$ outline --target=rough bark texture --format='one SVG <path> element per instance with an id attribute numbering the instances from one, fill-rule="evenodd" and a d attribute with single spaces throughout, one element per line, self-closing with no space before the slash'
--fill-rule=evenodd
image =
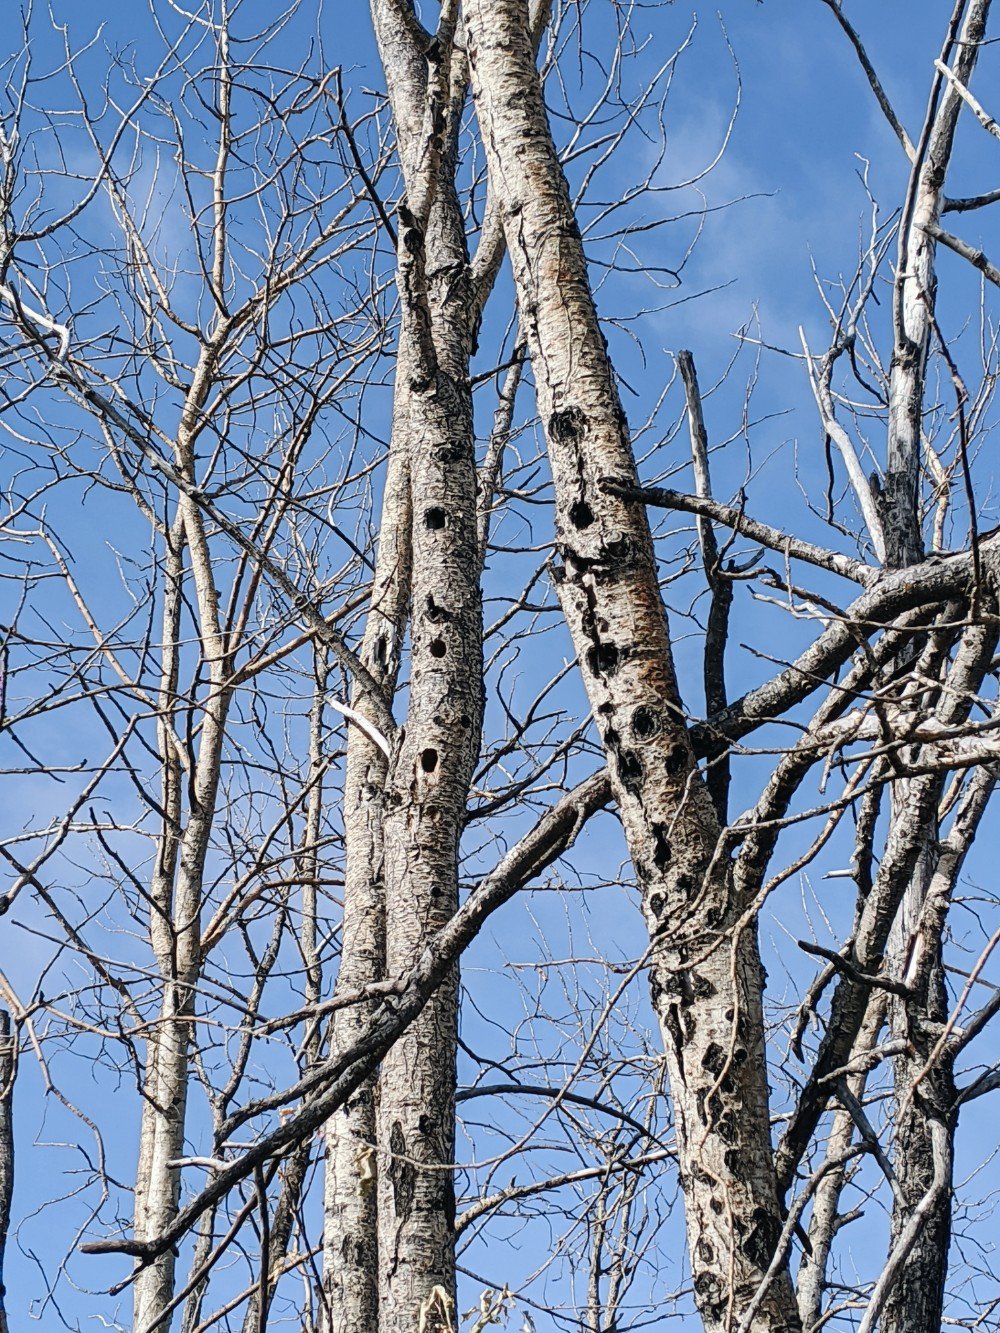
<path id="1" fill-rule="evenodd" d="M 468 309 L 453 268 L 448 285 L 429 290 L 423 275 L 423 237 L 404 217 L 400 237 L 403 332 L 425 350 L 406 370 L 418 410 L 410 418 L 414 569 L 412 606 L 410 700 L 405 730 L 390 776 L 386 812 L 387 968 L 390 975 L 405 974 L 432 933 L 444 926 L 458 906 L 458 851 L 471 778 L 479 749 L 483 696 L 475 456 L 468 374 L 468 343 L 459 348 L 458 365 L 438 348 L 447 347 L 447 313 L 440 303 L 455 301 Z M 406 1333 L 422 1319 L 428 1332 L 450 1327 L 454 1317 L 454 1184 L 447 1166 L 454 1161 L 454 1097 L 458 978 L 457 968 L 383 1063 L 379 1112 L 380 1144 L 386 1166 L 380 1177 L 381 1329 Z"/>
<path id="2" fill-rule="evenodd" d="M 453 59 L 454 9 L 443 13 L 438 42 L 422 50 L 412 8 L 375 0 L 371 8 L 397 129 L 397 143 L 409 208 L 400 209 L 398 264 L 401 317 L 395 388 L 393 440 L 407 458 L 406 522 L 412 543 L 410 680 L 408 715 L 390 766 L 374 755 L 366 781 L 385 793 L 383 806 L 369 795 L 365 827 L 353 840 L 384 868 L 386 971 L 391 976 L 407 974 L 432 934 L 446 924 L 457 907 L 459 842 L 481 730 L 483 699 L 475 456 L 469 366 L 478 315 L 472 297 L 463 218 L 454 185 L 457 133 L 467 80 L 462 61 Z M 458 981 L 456 968 L 382 1065 L 374 1125 L 378 1151 L 377 1184 L 356 1163 L 375 1164 L 362 1148 L 327 1186 L 331 1207 L 339 1206 L 344 1187 L 367 1193 L 364 1248 L 356 1245 L 352 1259 L 369 1267 L 363 1280 L 368 1316 L 359 1308 L 335 1327 L 349 1333 L 373 1329 L 371 1277 L 378 1272 L 378 1328 L 388 1331 L 451 1328 L 455 1318 L 454 1223 L 454 1103 Z M 338 1279 L 328 1250 L 328 1284 L 341 1283 L 341 1302 L 350 1301 L 348 1275 Z M 377 1217 L 379 1264 L 370 1265 L 372 1216 Z"/>
<path id="3" fill-rule="evenodd" d="M 732 932 L 740 907 L 733 899 L 726 858 L 716 859 L 718 828 L 714 804 L 698 772 L 683 718 L 645 511 L 599 489 L 604 477 L 630 486 L 636 479 L 628 432 L 591 295 L 581 239 L 547 123 L 523 0 L 472 0 L 465 8 L 474 93 L 493 185 L 500 203 L 555 481 L 560 597 L 580 661 L 654 942 L 652 993 L 663 1034 L 671 1083 L 696 1298 L 707 1329 L 734 1327 L 757 1292 L 781 1230 L 772 1163 L 761 1009 L 762 975 L 754 929 Z M 771 1283 L 753 1326 L 763 1330 L 797 1330 L 799 1321 L 787 1271 Z"/>
<path id="4" fill-rule="evenodd" d="M 363 1333 L 378 1326 L 376 1079 L 365 1081 L 325 1125 L 326 1153 L 324 1192 L 323 1326 L 333 1333 Z M 383 977 L 385 964 L 384 794 L 389 763 L 383 751 L 358 729 L 350 728 L 344 794 L 346 864 L 340 962 L 334 994 L 354 992 Z M 411 562 L 409 481 L 405 417 L 398 392 L 372 598 L 361 653 L 363 663 L 390 698 L 395 688 L 409 597 Z M 336 1012 L 331 1034 L 331 1049 L 348 1049 L 366 1029 L 371 1020 L 371 1005 L 357 1004 Z M 352 705 L 363 711 L 363 697 L 357 691 Z"/>

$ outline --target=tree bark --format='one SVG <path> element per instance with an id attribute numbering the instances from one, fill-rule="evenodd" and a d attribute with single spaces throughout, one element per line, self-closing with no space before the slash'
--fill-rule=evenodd
<path id="1" fill-rule="evenodd" d="M 376 1078 L 364 1082 L 325 1125 L 324 1244 L 321 1327 L 331 1333 L 366 1333 L 378 1327 L 378 1287 Z M 358 729 L 349 730 L 344 791 L 345 879 L 340 962 L 334 995 L 357 991 L 384 976 L 385 961 L 384 797 L 389 763 L 383 751 Z M 411 516 L 406 411 L 397 396 L 372 597 L 360 658 L 389 699 L 395 691 L 410 594 L 411 562 Z M 364 1033 L 371 1019 L 372 1006 L 358 1003 L 335 1013 L 330 1040 L 333 1051 L 347 1049 Z M 363 711 L 363 693 L 356 691 L 351 705 Z"/>
<path id="2" fill-rule="evenodd" d="M 918 1208 L 927 1207 L 920 1230 L 887 1296 L 880 1325 L 885 1333 L 941 1327 L 951 1238 L 951 1176 L 955 1089 L 953 1062 L 944 1051 L 928 1066 L 935 1026 L 946 1022 L 948 1011 L 942 956 L 947 901 L 932 897 L 938 853 L 938 822 L 936 817 L 924 824 L 916 867 L 901 904 L 888 952 L 896 975 L 916 988 L 907 1000 L 894 999 L 890 1007 L 890 1026 L 909 1041 L 908 1053 L 897 1058 L 894 1069 L 897 1105 L 894 1165 L 899 1188 L 894 1192 L 890 1235 L 893 1248 L 899 1245 Z M 924 417 L 926 366 L 936 315 L 936 244 L 933 233 L 944 205 L 944 187 L 963 101 L 952 83 L 945 84 L 938 109 L 929 116 L 911 178 L 901 228 L 898 271 L 894 291 L 894 352 L 891 366 L 884 526 L 888 564 L 904 566 L 923 557 L 918 488 Z M 963 85 L 970 81 L 984 36 L 992 0 L 965 0 L 955 7 L 943 58 L 954 59 L 954 71 Z M 892 792 L 894 805 L 905 808 L 907 783 Z M 979 679 L 955 682 L 978 690 Z M 946 1187 L 936 1189 L 944 1170 Z M 933 921 L 923 921 L 929 906 Z"/>
<path id="3" fill-rule="evenodd" d="M 181 1172 L 168 1164 L 183 1155 L 189 1079 L 189 1055 L 197 989 L 201 968 L 201 914 L 205 865 L 214 819 L 230 694 L 225 685 L 230 663 L 221 628 L 218 593 L 202 515 L 191 498 L 182 495 L 168 555 L 164 619 L 164 657 L 162 699 L 168 721 L 175 711 L 183 550 L 189 550 L 206 681 L 199 740 L 190 783 L 190 809 L 180 837 L 176 836 L 181 799 L 174 749 L 176 739 L 165 722 L 160 730 L 167 817 L 151 899 L 150 935 L 163 986 L 160 1010 L 147 1054 L 136 1181 L 133 1230 L 136 1240 L 150 1240 L 162 1234 L 178 1214 Z M 135 1333 L 153 1333 L 171 1326 L 167 1308 L 173 1300 L 176 1256 L 172 1248 L 138 1273 L 134 1286 L 133 1305 Z M 183 465 L 190 469 L 192 443 L 182 426 L 178 449 Z"/>
<path id="4" fill-rule="evenodd" d="M 399 245 L 403 326 L 401 335 L 417 353 L 396 371 L 409 376 L 413 566 L 409 709 L 389 779 L 385 833 L 387 905 L 387 970 L 391 976 L 406 972 L 430 936 L 457 910 L 459 842 L 480 738 L 483 711 L 482 634 L 475 456 L 468 368 L 472 335 L 469 323 L 468 264 L 454 191 L 448 185 L 429 213 L 428 240 L 437 278 L 432 283 L 424 266 L 424 239 L 415 221 L 402 213 Z M 454 1117 L 458 974 L 455 967 L 418 1019 L 383 1061 L 379 1113 L 380 1178 L 380 1328 L 387 1333 L 407 1333 L 421 1321 L 428 1333 L 451 1328 L 454 1320 Z M 460 238 L 460 253 L 449 254 L 450 243 Z"/>
<path id="5" fill-rule="evenodd" d="M 754 927 L 734 928 L 742 906 L 734 900 L 726 856 L 719 856 L 715 806 L 696 767 L 680 701 L 645 510 L 600 490 L 603 478 L 634 486 L 635 468 L 627 427 L 592 298 L 581 239 L 548 124 L 532 51 L 525 0 L 469 0 L 465 7 L 474 95 L 491 177 L 500 204 L 555 482 L 559 594 L 580 662 L 642 896 L 652 943 L 652 993 L 664 1040 L 672 1093 L 696 1300 L 707 1330 L 735 1327 L 757 1293 L 782 1230 L 772 1162 L 761 1004 L 763 978 Z M 799 1320 L 787 1270 L 781 1269 L 760 1304 L 754 1328 L 797 1331 Z"/>
<path id="6" fill-rule="evenodd" d="M 368 749 L 368 813 L 357 815 L 354 774 L 348 776 L 348 855 L 382 868 L 385 909 L 385 965 L 389 976 L 406 974 L 428 940 L 457 910 L 459 843 L 482 724 L 483 701 L 475 445 L 468 369 L 479 315 L 472 298 L 464 222 L 455 187 L 458 125 L 468 83 L 463 61 L 453 59 L 454 8 L 444 7 L 438 41 L 421 49 L 413 7 L 372 0 L 373 19 L 393 111 L 408 206 L 399 210 L 398 278 L 401 308 L 394 402 L 393 449 L 406 458 L 405 482 L 386 497 L 386 516 L 398 532 L 406 524 L 411 620 L 409 707 L 391 764 Z M 352 1193 L 364 1213 L 364 1245 L 356 1245 L 340 1280 L 327 1236 L 328 1301 L 337 1333 L 367 1333 L 376 1326 L 385 1331 L 449 1328 L 454 1318 L 454 1108 L 458 984 L 457 967 L 382 1064 L 377 1107 L 367 1107 L 366 1148 L 356 1132 L 352 1160 L 328 1176 L 328 1220 Z M 349 962 L 344 984 L 353 989 L 360 978 Z M 359 947 L 345 930 L 345 960 Z M 371 1222 L 378 1231 L 378 1262 L 374 1263 Z M 366 1015 L 349 1011 L 355 1024 Z"/>

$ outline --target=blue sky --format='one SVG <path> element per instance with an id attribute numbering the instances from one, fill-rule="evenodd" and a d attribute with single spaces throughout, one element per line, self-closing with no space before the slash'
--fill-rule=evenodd
<path id="1" fill-rule="evenodd" d="M 739 64 L 743 102 L 725 157 L 700 185 L 659 194 L 643 206 L 650 216 L 697 213 L 707 203 L 702 234 L 677 290 L 659 291 L 639 275 L 608 279 L 598 297 L 632 421 L 641 422 L 672 370 L 671 352 L 689 346 L 696 354 L 703 386 L 715 385 L 738 349 L 733 333 L 754 318 L 753 337 L 797 354 L 800 324 L 814 349 L 822 348 L 827 326 L 814 281 L 852 273 L 870 206 L 860 175 L 867 160 L 870 187 L 887 217 L 900 201 L 907 165 L 829 12 L 818 0 L 728 0 L 693 10 L 679 1 L 638 13 L 635 24 L 653 37 L 634 74 L 663 60 L 697 21 L 694 41 L 679 64 L 666 115 L 667 149 L 654 183 L 675 186 L 702 170 L 718 151 L 733 109 Z M 579 883 L 609 886 L 576 895 L 540 889 L 503 910 L 471 952 L 464 970 L 474 1001 L 463 1020 L 463 1036 L 475 1051 L 496 1053 L 495 1025 L 530 1013 L 539 993 L 570 1018 L 573 1005 L 599 1007 L 618 976 L 597 965 L 582 971 L 579 994 L 561 997 L 543 957 L 593 953 L 624 967 L 642 952 L 644 933 L 638 910 L 623 910 L 618 868 L 624 857 L 615 822 L 605 814 L 589 831 L 574 862 Z M 754 470 L 754 513 L 822 541 L 826 529 L 807 514 L 798 485 L 821 492 L 826 472 L 821 437 L 801 361 L 767 352 L 754 370 L 755 347 L 745 345 L 729 378 L 707 399 L 706 412 L 712 439 L 733 440 L 714 460 L 717 491 L 728 499 Z M 939 0 L 847 0 L 897 109 L 913 135 L 919 127 L 943 19 Z M 52 0 L 55 22 L 68 24 L 74 45 L 102 31 L 84 66 L 95 99 L 108 48 L 131 48 L 140 69 L 155 58 L 156 38 L 147 7 Z M 788 936 L 851 911 L 838 886 L 797 882 L 785 890 L 762 925 L 776 1000 L 792 995 L 806 973 L 793 950 L 786 978 L 781 971 Z M 328 64 L 341 64 L 347 86 L 381 88 L 365 5 L 356 0 L 328 1 L 318 25 Z M 475 1243 L 462 1260 L 473 1273 L 514 1283 L 533 1270 L 545 1233 L 512 1227 L 504 1242 Z M 45 1213 L 11 1247 L 8 1278 L 12 1311 L 29 1308 L 41 1288 L 33 1253 L 50 1266 L 57 1249 Z M 78 1128 L 45 1093 L 28 1060 L 17 1093 L 23 1141 L 65 1143 Z M 74 1262 L 59 1305 L 70 1328 L 95 1328 L 117 1316 L 98 1289 L 107 1265 Z M 772 642 L 775 656 L 790 656 L 812 633 L 775 609 L 743 598 L 734 621 L 738 637 Z M 998 175 L 998 147 L 972 124 L 964 124 L 953 178 L 955 191 L 990 189 Z M 62 1171 L 81 1149 L 39 1147 L 21 1157 L 17 1208 L 26 1215 L 48 1193 L 50 1171 Z M 125 530 L 100 528 L 83 512 L 65 517 L 73 547 L 102 563 L 108 583 Z M 117 1093 L 106 1073 L 67 1052 L 60 1060 L 68 1086 L 102 1116 Z M 690 215 L 637 241 L 637 255 L 651 266 L 677 264 L 699 222 Z M 62 794 L 44 782 L 12 788 L 4 816 L 10 829 L 58 810 Z M 940 314 L 949 330 L 961 329 L 978 296 L 978 283 L 947 255 L 941 270 L 950 279 Z M 520 658 L 517 697 L 525 697 L 569 648 L 565 634 L 553 627 L 538 653 Z M 679 613 L 673 624 L 690 708 L 700 709 L 699 646 L 692 620 Z M 610 1048 L 649 1016 L 641 979 L 630 988 L 602 1039 Z M 479 1160 L 523 1121 L 492 1106 L 464 1149 Z M 29 990 L 49 945 L 11 933 L 11 980 Z M 607 39 L 605 0 L 592 0 L 585 24 L 584 80 L 590 86 Z M 626 187 L 648 164 L 651 147 L 635 141 L 602 180 L 602 198 Z M 500 597 L 540 557 L 506 552 L 493 560 L 490 589 Z M 110 1137 L 114 1170 L 126 1177 L 133 1152 L 134 1112 L 122 1097 L 121 1121 Z M 96 738 L 49 724 L 45 753 L 69 764 Z M 501 528 L 505 541 L 545 543 L 547 518 L 518 510 Z M 965 238 L 988 249 L 997 224 L 986 211 L 955 223 Z M 533 1298 L 566 1299 L 580 1277 L 563 1265 Z M 578 1036 L 567 1032 L 524 1038 L 542 1050 L 574 1053 Z M 678 468 L 686 455 L 678 442 L 659 451 L 649 465 L 656 474 Z M 771 672 L 768 661 L 740 658 L 739 690 Z M 614 322 L 659 305 L 641 324 L 641 350 Z M 275 13 L 265 0 L 247 0 L 240 17 L 247 29 Z M 61 1245 L 88 1206 L 85 1199 L 65 1207 L 58 1229 Z M 55 49 L 37 13 L 34 58 L 42 66 Z M 308 24 L 280 39 L 288 62 L 303 52 Z M 182 252 L 185 241 L 168 211 L 157 240 Z M 995 833 L 985 829 L 973 880 L 998 847 Z M 371 429 L 384 433 L 387 396 L 373 394 Z M 582 692 L 572 679 L 560 697 L 563 706 L 583 712 Z M 742 431 L 745 384 L 756 377 L 750 415 L 759 424 Z M 682 1245 L 676 1211 L 660 1236 L 663 1245 Z M 486 330 L 484 359 L 495 353 L 504 331 L 497 325 Z M 835 842 L 819 871 L 843 864 L 844 849 Z M 753 764 L 733 803 L 752 797 Z M 995 59 L 985 63 L 982 87 L 996 86 Z M 463 1309 L 473 1303 L 479 1287 L 470 1277 Z M 156 3 L 165 24 L 178 22 L 165 3 Z M 554 1141 L 551 1160 L 561 1162 L 566 1148 Z M 39 1326 L 57 1328 L 51 1306 Z M 988 496 L 982 524 L 997 517 Z M 483 395 L 484 422 L 493 407 Z"/>

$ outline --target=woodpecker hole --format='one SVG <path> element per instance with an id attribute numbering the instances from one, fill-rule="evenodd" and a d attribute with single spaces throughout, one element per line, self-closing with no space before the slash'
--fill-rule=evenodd
<path id="1" fill-rule="evenodd" d="M 578 529 L 584 529 L 590 526 L 594 521 L 594 512 L 586 501 L 577 501 L 570 507 L 569 517 L 572 524 Z"/>
<path id="2" fill-rule="evenodd" d="M 620 654 L 618 648 L 612 643 L 601 642 L 588 650 L 587 655 L 588 664 L 592 674 L 614 675 L 619 668 Z"/>

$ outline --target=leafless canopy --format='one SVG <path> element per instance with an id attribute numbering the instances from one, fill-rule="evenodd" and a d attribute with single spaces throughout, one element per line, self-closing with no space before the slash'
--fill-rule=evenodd
<path id="1" fill-rule="evenodd" d="M 879 23 L 858 0 L 808 0 L 795 21 L 752 15 L 783 49 L 821 34 L 870 127 L 871 143 L 844 142 L 834 112 L 814 156 L 860 154 L 856 193 L 836 222 L 858 239 L 854 268 L 838 275 L 814 249 L 815 292 L 786 339 L 764 313 L 740 321 L 726 352 L 699 312 L 726 281 L 700 257 L 745 226 L 747 199 L 713 192 L 740 140 L 740 41 L 669 4 L 509 0 L 371 0 L 370 11 L 250 0 L 162 0 L 89 31 L 69 5 L 24 4 L 9 20 L 0 126 L 0 737 L 6 793 L 0 839 L 0 1328 L 40 1327 L 382 1333 L 702 1327 L 709 1333 L 1000 1329 L 993 1264 L 998 905 L 989 865 L 991 801 L 1000 772 L 1000 548 L 993 455 L 1000 244 L 985 247 L 999 134 L 990 0 L 957 0 L 910 68 L 879 69 Z M 704 108 L 707 83 L 726 104 L 713 148 L 674 153 Z"/>

